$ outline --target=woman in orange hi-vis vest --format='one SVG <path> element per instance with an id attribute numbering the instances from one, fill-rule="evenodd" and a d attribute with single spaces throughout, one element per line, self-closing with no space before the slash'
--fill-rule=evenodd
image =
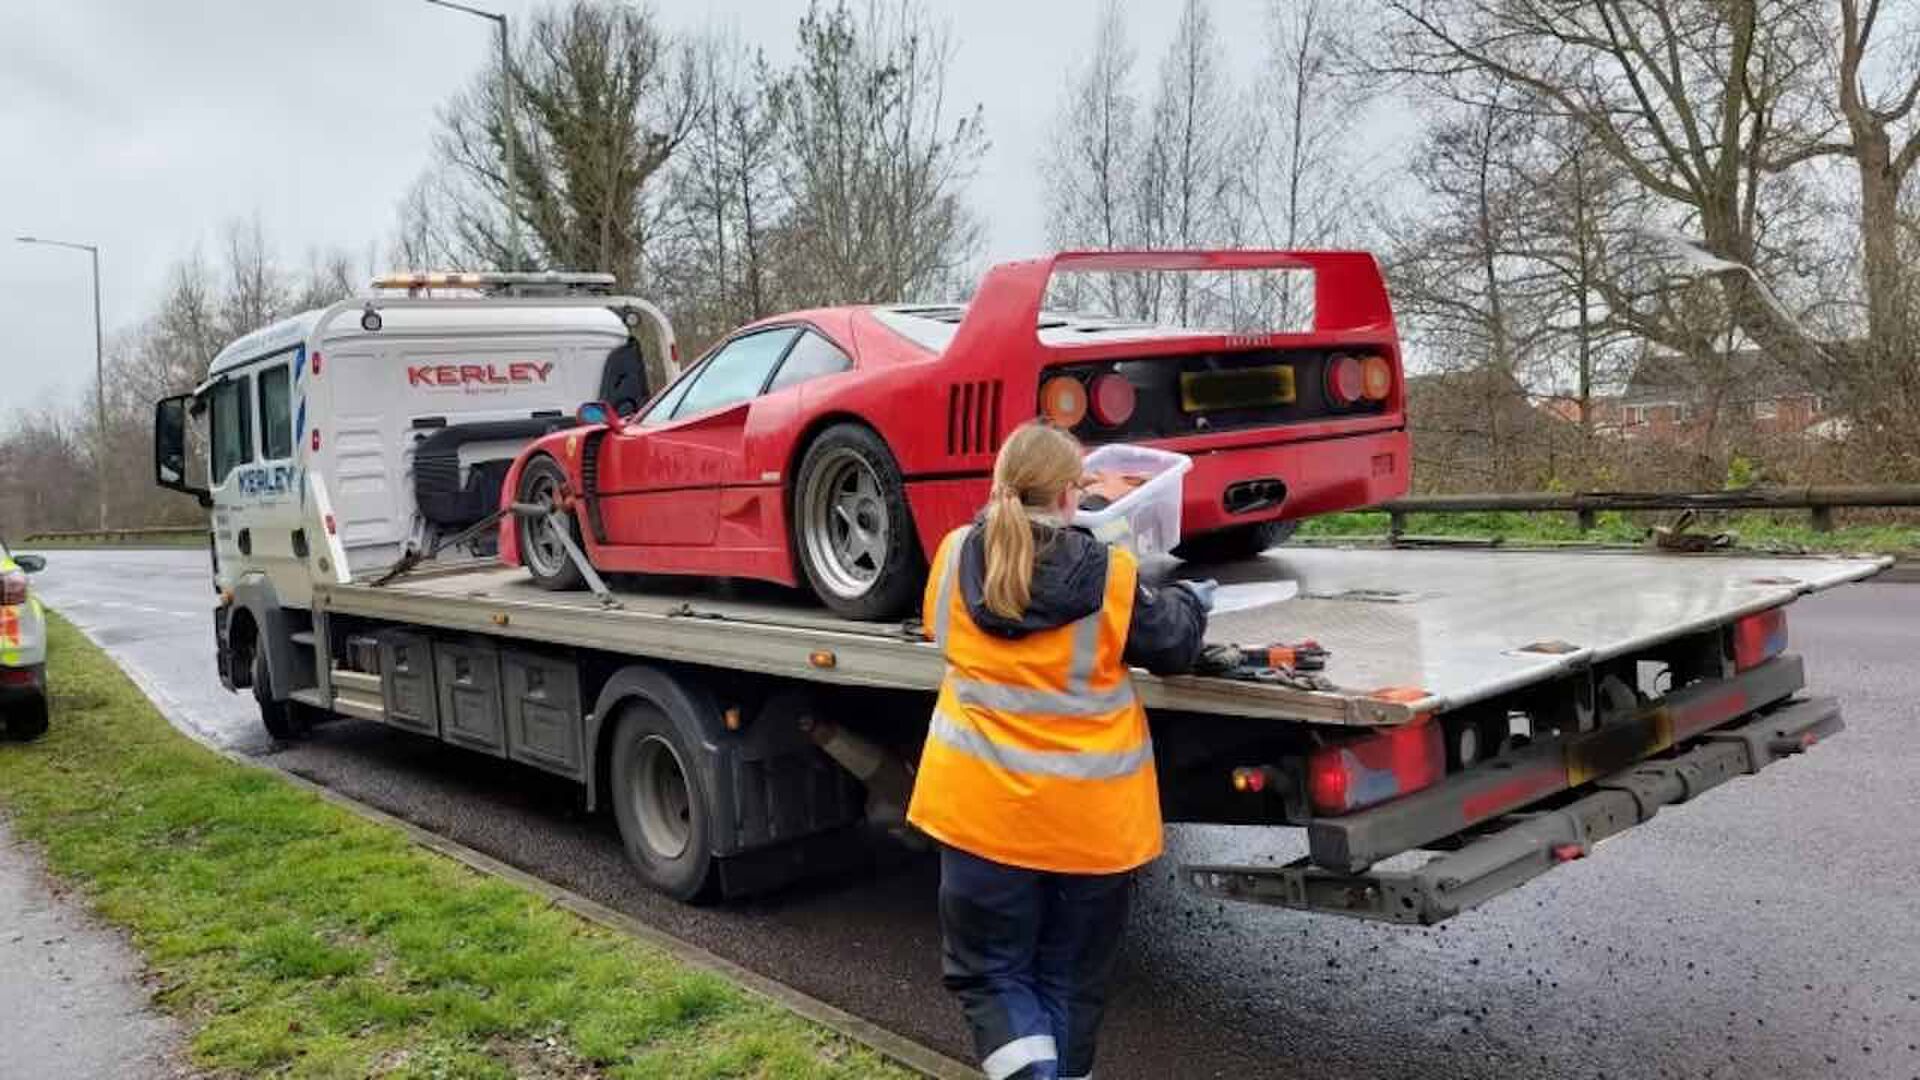
<path id="1" fill-rule="evenodd" d="M 1135 557 L 1068 525 L 1081 486 L 1083 453 L 1070 434 L 1039 422 L 1014 431 L 997 456 L 989 505 L 973 525 L 944 538 L 931 567 L 922 621 L 948 661 L 908 810 L 910 822 L 940 842 L 944 984 L 960 1001 L 974 1034 L 980 1065 L 990 1080 L 1062 1080 L 1090 1075 L 1106 990 L 1127 912 L 1134 870 L 1161 853 L 1162 829 L 1151 740 L 1128 666 L 1170 674 L 1190 670 L 1202 647 L 1213 582 L 1184 582 L 1158 590 L 1139 584 Z"/>

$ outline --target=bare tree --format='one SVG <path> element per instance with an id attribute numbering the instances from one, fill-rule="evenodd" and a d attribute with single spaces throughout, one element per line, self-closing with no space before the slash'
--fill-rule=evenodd
<path id="1" fill-rule="evenodd" d="M 1116 248 L 1135 242 L 1132 231 L 1139 134 L 1139 103 L 1131 87 L 1135 57 L 1128 42 L 1120 0 L 1107 0 L 1101 9 L 1087 63 L 1068 81 L 1057 112 L 1052 140 L 1041 162 L 1049 241 L 1057 248 Z M 1059 301 L 1075 308 L 1086 303 L 1083 275 L 1072 275 L 1066 283 Z M 1105 277 L 1103 300 L 1109 312 L 1126 311 L 1118 276 Z"/>
<path id="2" fill-rule="evenodd" d="M 793 302 L 808 303 L 895 299 L 951 287 L 979 244 L 980 225 L 964 199 L 964 189 L 987 146 L 980 107 L 952 114 L 945 95 L 952 46 L 915 0 L 869 0 L 857 9 L 842 1 L 829 9 L 816 3 L 799 23 L 796 65 L 769 88 L 782 159 L 782 182 L 792 213 L 782 238 L 784 283 Z"/>
<path id="3" fill-rule="evenodd" d="M 438 145 L 445 198 L 419 191 L 402 212 L 424 209 L 437 216 L 445 244 L 465 259 L 503 267 L 513 260 L 507 214 L 518 214 L 538 249 L 526 255 L 540 264 L 606 271 L 628 284 L 638 275 L 645 244 L 642 197 L 690 128 L 696 110 L 695 75 L 686 50 L 672 42 L 650 11 L 609 0 L 570 0 L 565 5 L 540 11 L 515 51 L 511 73 L 491 69 L 444 109 Z M 403 221 L 402 232 L 421 251 L 432 252 L 419 223 Z M 502 120 L 503 77 L 513 78 L 515 110 L 509 123 Z"/>
<path id="4" fill-rule="evenodd" d="M 1230 232 L 1230 196 L 1236 181 L 1234 148 L 1237 140 L 1231 86 L 1220 69 L 1221 43 L 1206 0 L 1184 0 L 1173 38 L 1160 64 L 1158 89 L 1151 110 L 1139 184 L 1138 234 L 1149 246 L 1179 248 L 1206 247 L 1224 240 Z M 1157 277 L 1145 279 L 1151 294 L 1141 298 L 1154 317 L 1161 317 L 1163 300 L 1171 317 L 1184 324 L 1205 320 L 1217 298 L 1201 293 L 1192 274 L 1175 274 L 1170 280 L 1170 295 L 1165 295 L 1167 282 Z"/>
<path id="5" fill-rule="evenodd" d="M 685 144 L 672 161 L 649 257 L 649 284 L 668 295 L 688 345 L 698 348 L 739 324 L 771 313 L 779 301 L 773 242 L 789 208 L 781 186 L 776 124 L 765 87 L 773 78 L 762 55 L 750 51 L 734 37 L 715 35 L 698 46 L 699 104 Z"/>

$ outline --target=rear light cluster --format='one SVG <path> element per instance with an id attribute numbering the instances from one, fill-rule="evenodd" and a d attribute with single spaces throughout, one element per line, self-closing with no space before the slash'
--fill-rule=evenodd
<path id="1" fill-rule="evenodd" d="M 1328 398 L 1336 405 L 1346 407 L 1366 402 L 1384 402 L 1391 394 L 1394 384 L 1393 366 L 1384 356 L 1343 354 L 1331 357 L 1326 368 L 1326 386 Z"/>
<path id="2" fill-rule="evenodd" d="M 1784 607 L 1777 607 L 1736 620 L 1733 627 L 1733 651 L 1736 669 L 1745 671 L 1758 666 L 1782 654 L 1788 645 L 1788 633 Z"/>
<path id="3" fill-rule="evenodd" d="M 1110 371 L 1096 374 L 1086 381 L 1074 375 L 1060 374 L 1047 379 L 1040 391 L 1040 411 L 1045 418 L 1061 428 L 1072 429 L 1090 415 L 1103 428 L 1120 428 L 1133 418 L 1138 398 L 1136 388 L 1126 376 Z"/>
<path id="4" fill-rule="evenodd" d="M 1326 815 L 1344 814 L 1394 799 L 1425 788 L 1439 781 L 1446 772 L 1446 756 L 1442 726 L 1424 713 L 1408 724 L 1318 748 L 1309 753 L 1307 771 L 1308 798 L 1315 813 Z"/>
<path id="5" fill-rule="evenodd" d="M 0 606 L 9 606 L 23 604 L 27 601 L 27 576 L 23 571 L 11 570 L 0 574 Z"/>

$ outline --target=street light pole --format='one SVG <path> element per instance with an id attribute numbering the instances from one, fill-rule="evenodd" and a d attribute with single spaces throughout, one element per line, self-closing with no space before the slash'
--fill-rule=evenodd
<path id="1" fill-rule="evenodd" d="M 90 256 L 92 276 L 93 316 L 95 334 L 96 370 L 96 424 L 95 467 L 98 501 L 98 528 L 103 532 L 107 529 L 108 503 L 106 472 L 106 413 L 104 391 L 103 337 L 100 292 L 99 251 L 96 245 L 24 236 L 16 237 L 18 242 L 86 251 Z"/>
<path id="2" fill-rule="evenodd" d="M 502 135 L 505 158 L 505 201 L 509 227 L 510 269 L 522 269 L 525 261 L 516 193 L 518 162 L 517 140 L 514 125 L 514 90 L 510 57 L 510 39 L 507 16 L 470 7 L 452 0 L 425 0 L 434 5 L 458 11 L 494 22 L 497 28 L 502 80 Z"/>

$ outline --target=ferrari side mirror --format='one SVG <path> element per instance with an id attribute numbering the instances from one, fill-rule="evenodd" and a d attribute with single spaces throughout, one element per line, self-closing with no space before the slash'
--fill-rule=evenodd
<path id="1" fill-rule="evenodd" d="M 592 401 L 583 404 L 577 409 L 576 418 L 578 424 L 592 426 L 606 426 L 612 428 L 620 427 L 621 419 L 611 404 L 603 401 Z"/>

